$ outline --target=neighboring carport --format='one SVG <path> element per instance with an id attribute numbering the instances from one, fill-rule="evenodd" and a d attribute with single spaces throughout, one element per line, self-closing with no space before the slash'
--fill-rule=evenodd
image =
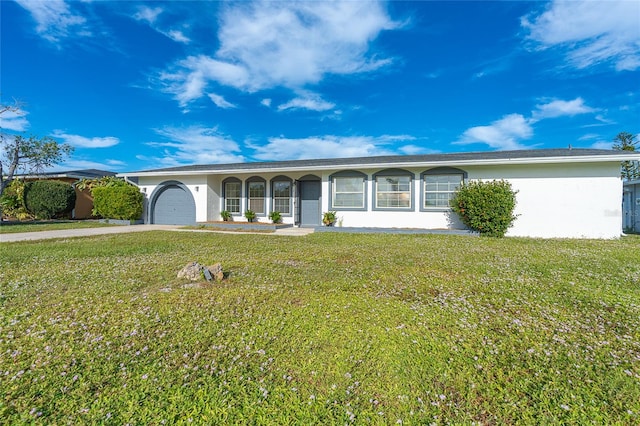
<path id="1" fill-rule="evenodd" d="M 150 200 L 150 211 L 149 222 L 153 224 L 188 225 L 193 225 L 196 221 L 196 208 L 194 199 L 189 189 L 183 183 L 176 181 L 167 181 L 159 185 L 151 195 Z"/>

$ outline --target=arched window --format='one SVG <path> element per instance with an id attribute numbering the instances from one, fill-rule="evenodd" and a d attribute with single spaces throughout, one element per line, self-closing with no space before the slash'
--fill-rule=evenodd
<path id="1" fill-rule="evenodd" d="M 437 167 L 426 171 L 421 174 L 422 185 L 421 202 L 421 210 L 441 210 L 450 208 L 449 202 L 468 174 L 460 169 L 448 167 Z"/>
<path id="2" fill-rule="evenodd" d="M 329 177 L 330 185 L 330 204 L 332 210 L 366 210 L 366 187 L 367 175 L 361 172 L 348 170 L 335 173 Z"/>
<path id="3" fill-rule="evenodd" d="M 223 181 L 223 190 L 224 210 L 228 211 L 234 215 L 239 215 L 241 212 L 241 199 L 242 189 L 241 191 L 242 184 L 240 180 L 236 178 L 228 178 Z"/>
<path id="4" fill-rule="evenodd" d="M 413 184 L 414 174 L 408 171 L 400 169 L 388 169 L 379 172 L 373 175 L 374 181 L 374 210 L 404 210 L 408 211 L 413 210 L 413 194 L 412 190 Z"/>
<path id="5" fill-rule="evenodd" d="M 263 178 L 256 176 L 250 178 L 246 180 L 246 185 L 248 208 L 258 215 L 266 215 L 266 182 Z"/>
<path id="6" fill-rule="evenodd" d="M 292 215 L 292 179 L 285 176 L 276 176 L 271 181 L 272 207 L 272 211 L 277 211 L 284 215 Z"/>

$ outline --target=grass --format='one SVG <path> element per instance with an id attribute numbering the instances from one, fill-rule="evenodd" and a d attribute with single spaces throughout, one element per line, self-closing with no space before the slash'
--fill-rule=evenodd
<path id="1" fill-rule="evenodd" d="M 640 424 L 640 237 L 632 236 L 617 241 L 500 239 L 440 235 L 314 234 L 304 237 L 202 233 L 150 232 L 0 245 L 0 419 L 9 424 L 420 424 Z M 229 277 L 221 283 L 187 288 L 175 275 L 185 264 L 193 260 L 209 265 L 220 261 Z"/>
<path id="2" fill-rule="evenodd" d="M 91 228 L 111 226 L 117 226 L 112 224 L 102 223 L 96 221 L 76 220 L 54 220 L 50 221 L 35 221 L 13 222 L 4 222 L 0 227 L 0 234 L 11 233 L 36 232 L 57 230 Z"/>

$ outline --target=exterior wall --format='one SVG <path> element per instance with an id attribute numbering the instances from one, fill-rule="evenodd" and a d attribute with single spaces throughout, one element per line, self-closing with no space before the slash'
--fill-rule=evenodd
<path id="1" fill-rule="evenodd" d="M 470 172 L 470 179 L 507 179 L 518 192 L 515 212 L 519 216 L 506 235 L 551 238 L 616 238 L 620 236 L 622 228 L 622 183 L 619 177 L 619 164 L 570 164 L 546 165 L 492 168 L 479 168 Z"/>
<path id="2" fill-rule="evenodd" d="M 518 192 L 516 212 L 519 216 L 506 235 L 551 238 L 618 238 L 622 229 L 622 183 L 619 177 L 619 163 L 572 163 L 537 165 L 468 166 L 459 168 L 467 174 L 467 180 L 478 180 L 507 179 Z M 322 184 L 321 211 L 337 210 L 338 221 L 337 226 L 352 227 L 422 228 L 431 229 L 464 229 L 457 216 L 447 209 L 421 211 L 422 172 L 430 168 L 403 168 L 412 173 L 413 211 L 382 211 L 373 209 L 374 174 L 386 169 L 355 169 L 366 174 L 366 209 L 361 211 L 332 209 L 330 203 L 330 176 L 344 169 L 339 169 L 316 172 L 312 170 L 278 173 L 249 173 L 191 176 L 140 177 L 139 185 L 147 197 L 163 182 L 173 180 L 183 183 L 191 192 L 196 204 L 196 222 L 220 220 L 220 212 L 223 208 L 222 182 L 227 178 L 232 177 L 242 180 L 241 212 L 247 209 L 246 180 L 257 175 L 265 179 L 267 188 L 265 212 L 272 212 L 271 181 L 276 176 L 286 176 L 294 181 L 293 195 L 295 200 L 295 181 L 308 174 L 314 174 L 321 177 Z M 292 214 L 283 217 L 283 223 L 294 224 L 296 206 L 292 205 Z M 260 222 L 269 222 L 268 215 L 257 217 Z M 233 217 L 237 221 L 246 221 L 243 215 Z"/>
<path id="3" fill-rule="evenodd" d="M 296 187 L 295 181 L 311 173 L 305 172 L 297 172 L 293 173 L 246 173 L 213 175 L 208 177 L 208 191 L 210 195 L 207 203 L 209 221 L 216 221 L 221 220 L 220 213 L 224 209 L 223 186 L 224 179 L 233 178 L 239 179 L 242 183 L 241 213 L 248 209 L 248 201 L 246 197 L 247 185 L 247 180 L 258 175 L 266 181 L 266 195 L 265 214 L 256 217 L 257 222 L 271 223 L 268 214 L 273 210 L 273 206 L 271 182 L 275 177 L 284 176 L 292 180 L 292 197 L 291 214 L 286 215 L 282 214 L 282 223 L 289 224 L 294 224 L 295 218 L 294 212 L 297 206 L 295 201 Z M 237 222 L 246 221 L 246 218 L 241 214 L 233 216 L 233 220 Z M 318 172 L 316 176 L 322 176 Z"/>
<path id="4" fill-rule="evenodd" d="M 518 190 L 516 212 L 518 216 L 507 236 L 523 236 L 549 238 L 616 238 L 620 236 L 622 227 L 621 219 L 622 183 L 618 177 L 619 169 L 618 164 L 553 164 L 549 165 L 513 166 L 477 166 L 460 168 L 468 174 L 467 180 L 483 180 L 504 179 L 510 182 L 514 190 Z M 338 211 L 339 224 L 346 227 L 378 227 L 401 228 L 464 229 L 457 215 L 448 210 L 438 211 L 420 211 L 420 193 L 422 189 L 420 175 L 425 169 L 410 169 L 406 170 L 414 173 L 413 190 L 415 211 L 407 212 L 373 211 L 371 196 L 367 197 L 367 211 Z M 360 170 L 368 175 L 367 185 L 368 195 L 373 193 L 372 175 L 380 170 Z M 328 194 L 330 190 L 328 176 L 333 172 L 323 175 L 323 193 Z M 330 210 L 328 196 L 322 210 Z"/>
<path id="5" fill-rule="evenodd" d="M 374 190 L 373 175 L 385 169 L 357 170 L 367 175 L 366 186 L 366 211 L 358 211 L 339 209 L 335 209 L 330 206 L 330 195 L 331 191 L 329 177 L 333 174 L 342 170 L 336 169 L 322 174 L 322 186 L 323 194 L 328 194 L 323 198 L 322 211 L 337 210 L 337 226 L 350 227 L 373 227 L 396 228 L 441 229 L 465 229 L 465 225 L 460 222 L 456 214 L 447 209 L 435 209 L 431 211 L 420 211 L 421 198 L 420 193 L 422 189 L 420 175 L 426 168 L 406 168 L 402 169 L 415 174 L 412 183 L 413 201 L 414 211 L 401 211 L 401 212 L 374 210 L 374 203 L 372 194 Z"/>
<path id="6" fill-rule="evenodd" d="M 138 185 L 145 196 L 145 210 L 143 214 L 145 223 L 149 223 L 150 218 L 149 205 L 149 198 L 159 186 L 165 182 L 172 181 L 177 181 L 185 185 L 189 190 L 194 199 L 196 207 L 196 222 L 202 222 L 207 221 L 207 210 L 208 188 L 206 176 L 159 176 L 155 177 L 141 177 L 138 181 Z"/>

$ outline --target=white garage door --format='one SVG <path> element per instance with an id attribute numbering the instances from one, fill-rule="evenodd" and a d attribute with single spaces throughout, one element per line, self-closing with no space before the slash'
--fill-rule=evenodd
<path id="1" fill-rule="evenodd" d="M 153 214 L 152 223 L 158 224 L 194 225 L 196 221 L 196 212 L 194 199 L 187 189 L 176 185 L 167 185 L 157 196 L 153 209 Z"/>

